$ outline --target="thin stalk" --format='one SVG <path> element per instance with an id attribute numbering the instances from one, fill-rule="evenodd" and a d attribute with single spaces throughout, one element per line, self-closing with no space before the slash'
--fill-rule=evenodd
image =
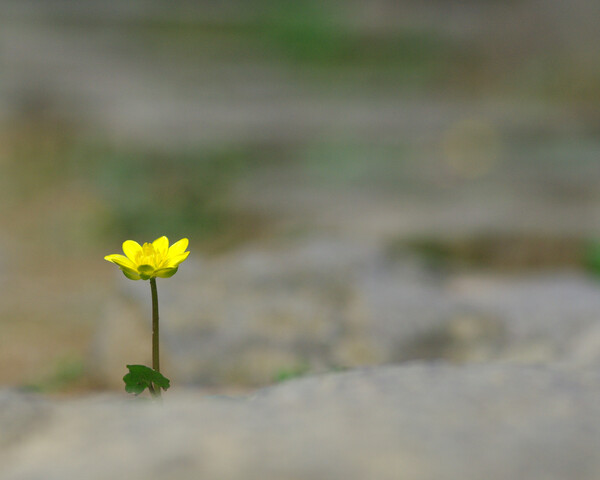
<path id="1" fill-rule="evenodd" d="M 160 373 L 159 344 L 159 321 L 158 298 L 156 282 L 156 278 L 151 278 L 150 282 L 152 298 L 152 368 L 156 371 Z M 150 389 L 151 394 L 155 397 L 161 397 L 161 389 L 157 384 L 154 389 Z"/>

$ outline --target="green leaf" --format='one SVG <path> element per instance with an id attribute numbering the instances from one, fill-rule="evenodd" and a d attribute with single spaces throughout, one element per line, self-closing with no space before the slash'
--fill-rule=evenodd
<path id="1" fill-rule="evenodd" d="M 170 386 L 170 380 L 165 377 L 160 373 L 148 367 L 141 365 L 127 365 L 129 372 L 123 378 L 125 385 L 125 389 L 128 393 L 132 393 L 138 395 L 151 386 L 154 385 L 166 391 Z"/>

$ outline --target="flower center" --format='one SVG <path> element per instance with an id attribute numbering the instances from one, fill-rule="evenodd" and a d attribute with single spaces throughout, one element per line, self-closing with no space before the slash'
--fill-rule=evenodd
<path id="1" fill-rule="evenodd" d="M 148 265 L 156 269 L 160 267 L 164 260 L 159 252 L 155 250 L 153 245 L 149 243 L 144 243 L 142 247 L 142 251 L 138 253 L 136 260 L 137 265 Z"/>

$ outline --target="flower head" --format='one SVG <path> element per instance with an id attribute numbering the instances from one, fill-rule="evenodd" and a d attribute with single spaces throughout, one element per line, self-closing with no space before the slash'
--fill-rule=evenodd
<path id="1" fill-rule="evenodd" d="M 122 271 L 127 278 L 134 280 L 146 280 L 157 277 L 167 278 L 173 276 L 177 271 L 180 264 L 186 259 L 190 252 L 186 250 L 188 246 L 188 239 L 186 238 L 180 240 L 169 247 L 169 242 L 167 236 L 163 236 L 150 243 L 145 243 L 142 245 L 132 240 L 128 240 L 124 242 L 122 247 L 125 255 L 113 254 L 105 256 L 104 259 L 117 265 Z"/>

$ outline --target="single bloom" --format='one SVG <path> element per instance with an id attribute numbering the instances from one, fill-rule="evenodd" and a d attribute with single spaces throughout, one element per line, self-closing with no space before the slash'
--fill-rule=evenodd
<path id="1" fill-rule="evenodd" d="M 145 243 L 142 245 L 132 240 L 128 240 L 124 242 L 122 247 L 125 255 L 113 254 L 105 256 L 104 259 L 115 264 L 119 267 L 126 277 L 132 280 L 147 280 L 157 277 L 167 278 L 173 276 L 177 271 L 179 266 L 188 256 L 190 252 L 186 251 L 189 242 L 187 238 L 183 238 L 170 246 L 167 236 L 163 236 L 150 243 Z"/>

